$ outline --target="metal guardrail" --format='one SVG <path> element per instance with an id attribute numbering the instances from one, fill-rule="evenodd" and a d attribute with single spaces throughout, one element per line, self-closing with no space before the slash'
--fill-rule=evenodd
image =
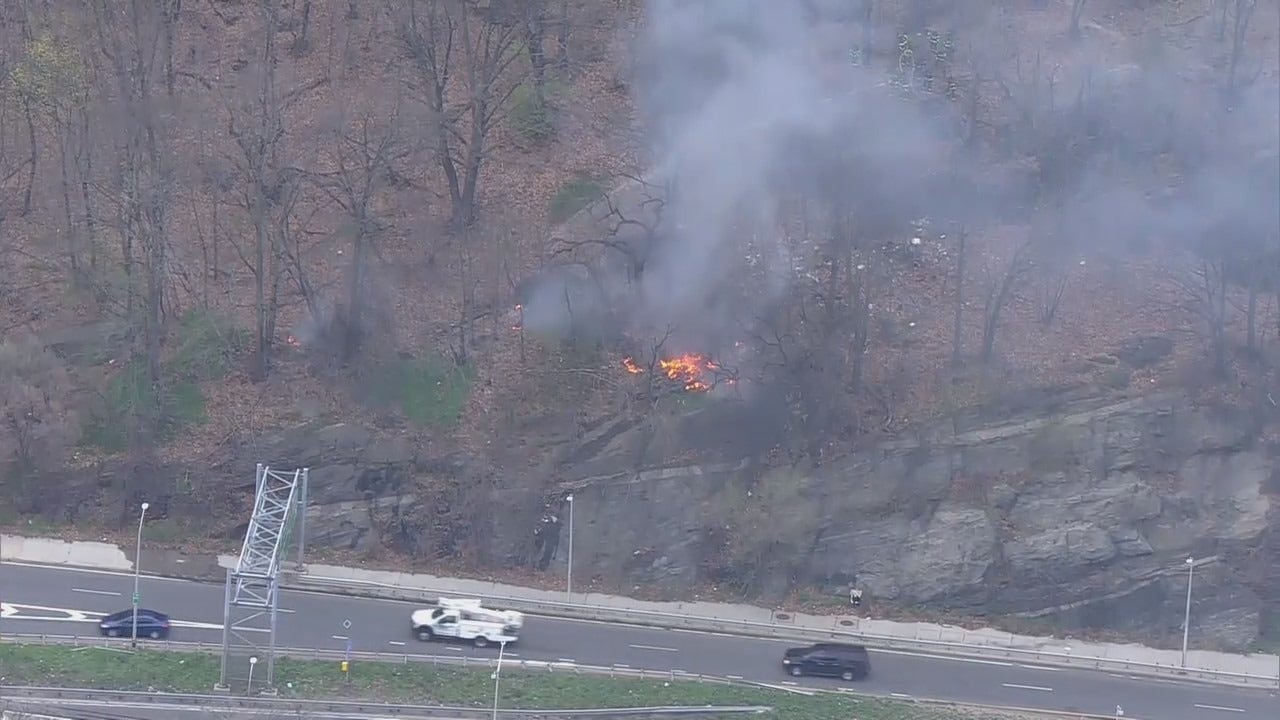
<path id="1" fill-rule="evenodd" d="M 1046 665 L 1165 677 L 1246 687 L 1280 689 L 1280 667 L 1276 676 L 1241 673 L 1215 669 L 1141 662 L 1127 659 L 1077 655 L 1070 653 L 981 644 L 880 635 L 836 627 L 824 629 L 786 623 L 729 619 L 606 606 L 454 592 L 445 593 L 426 588 L 410 588 L 350 580 L 295 574 L 285 587 L 292 589 L 430 603 L 440 596 L 477 598 L 502 607 L 537 615 L 666 628 L 674 628 L 778 639 L 857 642 L 875 648 L 910 650 L 935 654 L 1000 659 Z"/>
<path id="2" fill-rule="evenodd" d="M 20 686 L 0 686 L 0 698 L 46 701 L 90 701 L 189 707 L 194 706 L 217 710 L 238 709 L 252 709 L 300 715 L 305 712 L 424 716 L 437 713 L 448 713 L 456 717 L 490 718 L 495 713 L 493 709 L 470 706 L 418 705 L 330 700 L 311 700 L 258 697 L 250 698 L 225 695 L 162 693 Z M 524 709 L 498 708 L 497 714 L 527 718 L 562 718 L 595 717 L 622 718 L 664 716 L 674 717 L 713 714 L 762 714 L 773 710 L 766 706 L 653 706 L 647 707 L 585 709 Z"/>
<path id="3" fill-rule="evenodd" d="M 627 666 L 595 666 L 566 662 L 533 661 L 505 658 L 502 664 L 526 670 L 536 669 L 638 679 L 702 682 L 760 688 L 789 693 L 865 697 L 936 707 L 960 707 L 975 711 L 1015 712 L 1046 717 L 1062 717 L 1071 720 L 1109 720 L 1113 716 L 1089 714 L 1078 711 L 1058 711 L 866 692 L 843 687 L 836 689 L 769 684 L 732 677 L 699 675 L 676 670 L 649 670 Z M 189 699 L 212 698 L 223 703 L 239 702 L 242 709 L 254 703 L 290 703 L 316 711 L 390 714 L 395 715 L 428 712 L 455 712 L 489 719 L 494 710 L 436 705 L 405 705 L 327 700 L 279 700 L 259 696 L 238 698 L 228 695 L 186 695 L 158 692 L 120 691 L 79 688 L 51 688 L 20 686 L 0 686 L 0 698 L 20 698 L 44 700 L 95 698 L 163 704 L 194 704 Z M 562 720 L 575 717 L 609 717 L 616 718 L 690 715 L 713 712 L 723 714 L 761 714 L 774 710 L 768 706 L 666 706 L 632 708 L 552 710 L 500 708 L 499 714 L 544 720 Z M 496 658 L 469 658 L 465 656 L 353 651 L 349 654 L 342 651 L 314 648 L 277 648 L 278 654 L 299 659 L 317 660 L 350 658 L 383 663 L 403 663 L 418 662 L 460 667 L 489 668 L 496 666 Z M 89 648 L 96 647 L 122 652 L 133 652 L 127 640 L 92 636 L 88 637 L 32 634 L 5 634 L 0 641 Z M 221 645 L 197 642 L 147 640 L 147 646 L 182 652 L 218 652 Z"/>
<path id="4" fill-rule="evenodd" d="M 581 664 L 575 662 L 530 660 L 508 656 L 502 659 L 502 667 L 530 671 L 565 672 L 637 679 L 698 682 L 726 685 L 747 684 L 735 678 L 690 673 L 679 670 L 658 670 L 619 666 L 605 666 Z M 347 651 L 340 649 L 276 647 L 276 656 L 315 661 L 330 660 L 336 662 L 344 660 L 407 664 L 414 663 L 476 669 L 497 667 L 497 658 L 479 658 L 462 655 L 439 655 L 389 652 Z M 80 648 L 99 648 L 129 652 L 133 650 L 129 638 L 5 632 L 0 641 L 22 644 L 69 646 Z M 169 651 L 221 653 L 222 644 L 195 641 L 145 640 L 147 648 Z"/>

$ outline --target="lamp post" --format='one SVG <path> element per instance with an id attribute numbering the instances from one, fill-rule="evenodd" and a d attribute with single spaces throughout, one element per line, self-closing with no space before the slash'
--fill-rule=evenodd
<path id="1" fill-rule="evenodd" d="M 493 720 L 497 720 L 498 716 L 499 698 L 499 686 L 501 665 L 504 654 L 506 641 L 500 643 L 499 650 L 499 654 L 493 675 L 494 685 L 494 699 L 492 716 Z"/>
<path id="2" fill-rule="evenodd" d="M 252 656 L 248 658 L 249 664 L 249 670 L 246 694 L 248 695 L 252 695 L 252 681 L 255 667 L 258 661 L 258 656 Z"/>
<path id="3" fill-rule="evenodd" d="M 572 581 L 573 559 L 573 528 L 574 506 L 574 494 L 569 494 L 566 499 L 568 503 L 568 545 L 567 568 L 566 593 L 566 601 L 572 601 Z"/>
<path id="4" fill-rule="evenodd" d="M 1193 557 L 1187 557 L 1185 563 L 1188 569 L 1188 575 L 1184 622 L 1181 655 L 1181 666 L 1185 669 L 1187 665 L 1187 653 L 1192 592 L 1192 582 L 1194 573 L 1195 561 Z"/>
<path id="5" fill-rule="evenodd" d="M 141 542 L 143 525 L 146 512 L 150 504 L 144 501 L 141 505 L 141 512 L 138 526 L 135 559 L 134 585 L 132 599 L 132 619 L 131 646 L 136 648 L 137 642 L 138 613 L 140 596 L 139 591 L 140 568 L 141 562 Z"/>

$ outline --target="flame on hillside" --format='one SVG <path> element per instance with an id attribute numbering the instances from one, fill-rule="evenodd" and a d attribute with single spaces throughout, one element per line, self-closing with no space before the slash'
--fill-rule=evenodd
<path id="1" fill-rule="evenodd" d="M 720 369 L 719 365 L 701 354 L 687 353 L 680 355 L 658 360 L 656 370 L 666 378 L 681 384 L 687 392 L 706 392 L 712 387 L 708 377 Z M 631 357 L 625 357 L 622 361 L 623 368 L 630 374 L 642 374 L 647 371 Z"/>

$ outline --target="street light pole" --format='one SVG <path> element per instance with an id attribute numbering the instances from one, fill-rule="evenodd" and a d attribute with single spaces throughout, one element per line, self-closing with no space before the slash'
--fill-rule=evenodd
<path id="1" fill-rule="evenodd" d="M 499 686 L 501 665 L 504 654 L 506 642 L 501 642 L 499 648 L 499 653 L 493 677 L 494 681 L 494 699 L 492 716 L 493 720 L 497 720 L 498 716 L 499 700 Z"/>
<path id="2" fill-rule="evenodd" d="M 141 559 L 141 542 L 143 525 L 146 512 L 150 504 L 144 501 L 141 505 L 141 512 L 138 526 L 135 559 L 134 585 L 132 599 L 132 621 L 131 646 L 137 648 L 137 633 L 139 601 L 139 586 Z"/>
<path id="3" fill-rule="evenodd" d="M 573 545 L 574 494 L 568 494 L 567 501 L 569 506 L 568 523 L 568 546 L 567 569 L 566 596 L 566 600 L 571 602 L 572 598 Z"/>
<path id="4" fill-rule="evenodd" d="M 249 670 L 246 694 L 248 695 L 252 695 L 252 685 L 254 670 L 258 661 L 258 656 L 251 656 L 249 659 Z"/>
<path id="5" fill-rule="evenodd" d="M 1181 666 L 1185 669 L 1187 665 L 1187 654 L 1189 631 L 1189 623 L 1191 606 L 1192 590 L 1192 582 L 1194 573 L 1195 561 L 1193 557 L 1187 557 L 1185 563 L 1188 568 L 1188 575 L 1184 622 L 1181 655 Z"/>

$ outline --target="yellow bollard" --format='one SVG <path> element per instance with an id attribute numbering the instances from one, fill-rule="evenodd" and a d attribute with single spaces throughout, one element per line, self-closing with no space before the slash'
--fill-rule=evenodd
<path id="1" fill-rule="evenodd" d="M 340 666 L 341 672 L 346 673 L 349 671 L 349 662 L 346 660 L 342 660 Z"/>

